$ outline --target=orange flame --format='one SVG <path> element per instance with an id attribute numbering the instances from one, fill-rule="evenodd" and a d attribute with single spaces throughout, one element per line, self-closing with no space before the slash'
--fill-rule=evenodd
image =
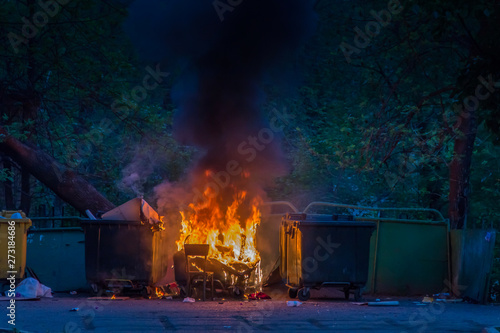
<path id="1" fill-rule="evenodd" d="M 112 295 L 111 300 L 115 300 L 116 298 L 116 296 L 114 295 Z"/>
<path id="2" fill-rule="evenodd" d="M 232 201 L 227 203 L 211 188 L 207 187 L 203 194 L 204 198 L 203 202 L 190 204 L 188 210 L 181 211 L 182 221 L 182 226 L 179 239 L 176 243 L 179 251 L 183 250 L 184 244 L 210 244 L 208 257 L 214 258 L 225 264 L 241 263 L 250 264 L 256 264 L 261 260 L 256 248 L 255 239 L 256 231 L 261 219 L 260 206 L 263 200 L 258 196 L 249 199 L 246 191 L 234 189 Z"/>
<path id="3" fill-rule="evenodd" d="M 155 289 L 155 293 L 157 298 L 162 298 L 165 294 L 162 290 L 161 288 L 156 287 Z"/>

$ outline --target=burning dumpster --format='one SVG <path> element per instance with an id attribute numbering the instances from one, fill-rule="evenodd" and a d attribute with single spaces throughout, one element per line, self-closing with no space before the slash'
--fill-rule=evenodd
<path id="1" fill-rule="evenodd" d="M 151 293 L 151 289 L 166 273 L 167 268 L 166 247 L 166 237 L 160 217 L 143 199 L 136 198 L 104 214 L 102 219 L 82 221 L 82 226 L 85 233 L 85 257 L 86 277 L 95 294 L 107 289 L 116 294 L 124 290 L 141 291 L 144 297 Z"/>
<path id="2" fill-rule="evenodd" d="M 310 298 L 310 288 L 318 289 L 327 286 L 342 287 L 348 300 L 350 291 L 354 291 L 355 300 L 359 300 L 361 296 L 361 288 L 366 284 L 368 273 L 370 238 L 375 228 L 375 222 L 354 222 L 352 216 L 338 215 L 303 214 L 288 214 L 283 217 L 280 233 L 281 275 L 289 288 L 289 295 L 292 299 L 298 296 L 300 300 L 304 301 Z"/>
<path id="3" fill-rule="evenodd" d="M 181 212 L 182 226 L 179 239 L 176 243 L 178 252 L 174 256 L 175 281 L 182 287 L 187 288 L 186 294 L 191 294 L 191 287 L 196 294 L 203 281 L 201 277 L 205 274 L 200 267 L 205 267 L 210 277 L 213 288 L 239 296 L 246 292 L 260 288 L 261 281 L 260 256 L 256 248 L 255 235 L 261 218 L 260 207 L 262 201 L 260 197 L 248 195 L 246 191 L 228 187 L 223 194 L 217 196 L 208 189 L 204 194 L 204 200 L 190 204 L 188 209 Z M 188 259 L 189 253 L 185 251 L 187 246 L 206 244 L 208 251 L 205 258 L 198 256 Z"/>

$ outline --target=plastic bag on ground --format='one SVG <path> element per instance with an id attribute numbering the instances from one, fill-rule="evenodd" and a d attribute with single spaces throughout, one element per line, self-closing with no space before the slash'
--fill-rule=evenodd
<path id="1" fill-rule="evenodd" d="M 19 295 L 22 297 L 30 298 L 43 297 L 52 297 L 52 289 L 38 282 L 36 279 L 29 277 L 20 282 L 16 288 L 16 296 Z"/>

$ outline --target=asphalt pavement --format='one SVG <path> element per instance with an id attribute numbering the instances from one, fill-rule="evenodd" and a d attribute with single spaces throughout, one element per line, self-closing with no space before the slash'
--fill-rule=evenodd
<path id="1" fill-rule="evenodd" d="M 15 311 L 15 326 L 8 323 L 8 301 L 0 302 L 1 316 L 0 328 L 30 332 L 69 332 L 73 333 L 86 332 L 248 332 L 262 331 L 285 332 L 293 331 L 374 332 L 481 332 L 488 327 L 500 327 L 500 306 L 459 303 L 442 303 L 420 304 L 421 298 L 365 296 L 365 301 L 375 301 L 377 297 L 382 301 L 399 301 L 399 306 L 376 306 L 360 305 L 351 300 L 344 300 L 341 293 L 320 294 L 313 290 L 310 299 L 298 306 L 292 307 L 287 305 L 288 297 L 286 293 L 282 291 L 267 291 L 273 299 L 253 301 L 220 299 L 213 301 L 186 303 L 181 299 L 142 299 L 136 296 L 125 300 L 95 300 L 84 294 L 73 295 L 65 294 L 55 294 L 53 298 L 43 298 L 38 301 L 17 301 Z"/>

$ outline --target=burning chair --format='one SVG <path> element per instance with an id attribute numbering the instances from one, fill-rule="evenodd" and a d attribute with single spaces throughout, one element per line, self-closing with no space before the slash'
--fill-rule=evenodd
<path id="1" fill-rule="evenodd" d="M 185 244 L 184 248 L 186 264 L 187 284 L 187 295 L 191 297 L 191 285 L 197 280 L 192 280 L 198 278 L 202 272 L 203 280 L 203 302 L 206 298 L 206 289 L 207 277 L 211 284 L 211 297 L 213 301 L 214 295 L 214 273 L 206 270 L 207 262 L 207 258 L 209 250 L 209 244 Z M 193 266 L 191 260 L 190 262 L 190 257 L 203 257 L 203 267 L 201 270 L 195 265 L 196 270 L 192 270 Z"/>
<path id="2" fill-rule="evenodd" d="M 253 265 L 248 265 L 241 263 L 229 265 L 224 264 L 216 259 L 208 257 L 208 244 L 185 244 L 184 249 L 174 254 L 174 266 L 175 280 L 182 290 L 184 295 L 191 296 L 193 291 L 197 295 L 202 292 L 204 301 L 206 297 L 207 281 L 210 285 L 210 290 L 212 299 L 215 297 L 217 290 L 226 294 L 233 295 L 238 297 L 249 291 L 256 291 L 260 282 L 260 262 Z"/>

